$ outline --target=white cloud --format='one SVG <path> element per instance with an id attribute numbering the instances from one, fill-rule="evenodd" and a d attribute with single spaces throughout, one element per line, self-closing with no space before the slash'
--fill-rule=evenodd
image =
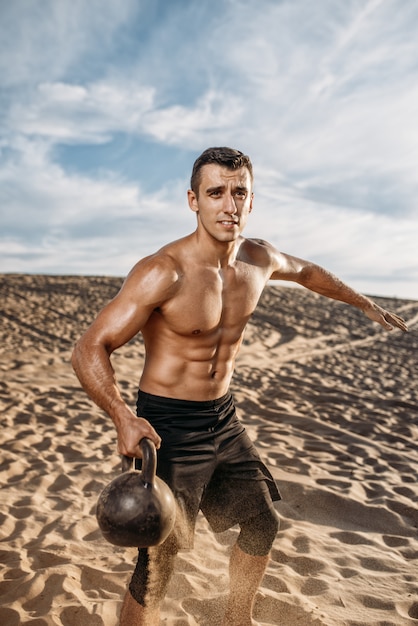
<path id="1" fill-rule="evenodd" d="M 11 108 L 9 119 L 9 127 L 11 131 L 28 135 L 37 135 L 46 137 L 55 142 L 70 143 L 99 143 L 108 141 L 114 132 L 136 132 L 142 125 L 142 116 L 153 106 L 154 90 L 150 87 L 143 87 L 135 85 L 117 85 L 101 82 L 85 85 L 60 83 L 41 83 L 29 107 L 17 104 Z"/>
<path id="2" fill-rule="evenodd" d="M 102 82 L 84 85 L 57 83 L 41 83 L 29 107 L 17 104 L 11 108 L 8 121 L 9 131 L 29 136 L 36 135 L 57 143 L 103 143 L 110 140 L 112 133 L 121 132 L 151 136 L 162 143 L 178 145 L 198 143 L 204 137 L 220 130 L 221 132 L 231 124 L 236 127 L 239 123 L 243 108 L 240 99 L 230 94 L 208 91 L 201 96 L 196 103 L 185 106 L 176 105 L 165 107 L 157 107 L 155 101 L 155 88 L 148 86 L 117 84 Z"/>
<path id="3" fill-rule="evenodd" d="M 219 131 L 223 133 L 231 125 L 235 128 L 239 125 L 244 108 L 240 99 L 227 92 L 226 93 L 209 91 L 204 94 L 195 105 L 186 107 L 177 105 L 152 111 L 144 117 L 142 131 L 150 134 L 160 141 L 166 143 L 180 146 L 185 145 L 197 145 Z"/>

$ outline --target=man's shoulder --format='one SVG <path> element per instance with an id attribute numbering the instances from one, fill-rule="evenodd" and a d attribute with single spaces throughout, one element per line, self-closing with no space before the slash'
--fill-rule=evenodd
<path id="1" fill-rule="evenodd" d="M 182 261 L 184 250 L 188 245 L 188 237 L 186 237 L 167 244 L 152 254 L 139 260 L 131 270 L 128 276 L 128 281 L 135 283 L 145 280 L 149 286 L 154 282 L 156 286 L 168 286 L 176 284 L 183 273 L 183 263 Z"/>
<path id="2" fill-rule="evenodd" d="M 261 247 L 265 249 L 271 248 L 272 247 L 270 243 L 260 238 L 246 238 L 245 241 L 250 245 L 257 247 Z"/>
<path id="3" fill-rule="evenodd" d="M 264 265 L 269 265 L 274 255 L 277 254 L 277 250 L 267 241 L 260 238 L 245 238 L 241 247 L 241 252 L 248 256 L 253 260 L 257 260 L 258 263 Z"/>

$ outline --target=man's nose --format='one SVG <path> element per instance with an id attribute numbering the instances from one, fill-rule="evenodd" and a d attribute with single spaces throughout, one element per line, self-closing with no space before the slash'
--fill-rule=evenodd
<path id="1" fill-rule="evenodd" d="M 233 214 L 236 213 L 237 209 L 234 196 L 232 195 L 227 194 L 224 206 L 224 211 L 229 214 Z"/>

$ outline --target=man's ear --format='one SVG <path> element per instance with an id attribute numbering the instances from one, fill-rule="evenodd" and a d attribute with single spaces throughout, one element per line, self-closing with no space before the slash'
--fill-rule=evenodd
<path id="1" fill-rule="evenodd" d="M 252 191 L 250 201 L 249 213 L 251 213 L 251 212 L 253 208 L 253 204 L 254 194 Z"/>
<path id="2" fill-rule="evenodd" d="M 193 190 L 189 189 L 187 193 L 188 197 L 188 203 L 191 210 L 197 213 L 199 211 L 198 202 L 195 192 Z"/>

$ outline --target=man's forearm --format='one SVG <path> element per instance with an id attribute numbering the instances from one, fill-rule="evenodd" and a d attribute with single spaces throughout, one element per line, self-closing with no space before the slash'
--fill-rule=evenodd
<path id="1" fill-rule="evenodd" d="M 373 302 L 366 296 L 357 292 L 334 275 L 320 266 L 313 264 L 309 264 L 301 270 L 299 278 L 297 282 L 310 290 L 330 298 L 341 301 L 358 308 L 364 312 L 373 307 Z"/>
<path id="2" fill-rule="evenodd" d="M 296 280 L 298 283 L 311 290 L 325 296 L 348 304 L 356 307 L 361 310 L 371 320 L 378 323 L 387 330 L 391 330 L 395 327 L 399 328 L 405 333 L 408 329 L 407 325 L 401 317 L 384 309 L 366 296 L 356 291 L 344 283 L 338 278 L 323 268 L 314 264 L 307 264 L 302 267 Z"/>
<path id="3" fill-rule="evenodd" d="M 79 342 L 74 349 L 72 357 L 72 364 L 75 372 L 83 388 L 92 400 L 111 417 L 117 428 L 120 424 L 120 416 L 126 411 L 130 411 L 120 394 L 115 377 L 115 373 L 110 361 L 109 355 L 105 348 L 101 346 L 84 346 L 82 342 Z"/>
<path id="4" fill-rule="evenodd" d="M 81 339 L 75 347 L 72 358 L 72 364 L 82 386 L 91 399 L 110 416 L 116 428 L 118 440 L 118 450 L 120 454 L 141 458 L 142 452 L 139 444 L 143 437 L 149 437 L 158 449 L 162 440 L 148 421 L 142 418 L 137 418 L 122 398 L 118 388 L 113 368 L 111 364 L 109 354 L 104 346 L 87 342 Z"/>

